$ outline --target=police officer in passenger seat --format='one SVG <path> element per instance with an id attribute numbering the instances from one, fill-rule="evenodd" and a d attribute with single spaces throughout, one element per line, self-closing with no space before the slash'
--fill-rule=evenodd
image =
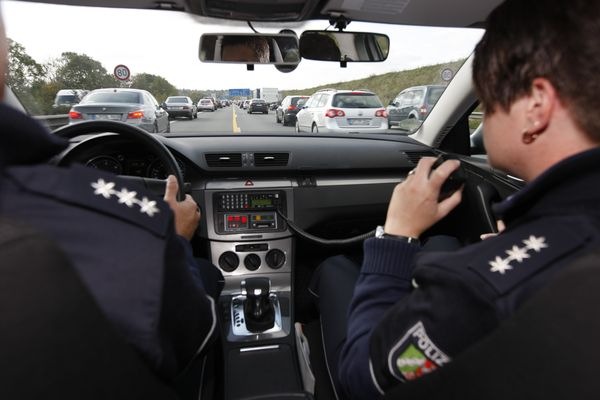
<path id="1" fill-rule="evenodd" d="M 136 349 L 151 368 L 165 380 L 171 380 L 199 354 L 204 353 L 218 333 L 214 302 L 220 291 L 222 276 L 214 266 L 207 261 L 193 258 L 190 241 L 200 220 L 200 211 L 189 194 L 183 202 L 176 201 L 178 185 L 173 176 L 168 178 L 164 201 L 111 174 L 80 166 L 61 168 L 45 164 L 46 160 L 64 150 L 69 143 L 54 136 L 36 121 L 0 102 L 0 213 L 25 223 L 52 237 L 72 261 L 76 270 L 102 310 L 120 334 Z M 3 98 L 6 58 L 6 39 L 0 17 L 0 98 Z"/>
<path id="2" fill-rule="evenodd" d="M 453 252 L 419 252 L 418 237 L 460 203 L 461 191 L 438 203 L 441 185 L 460 164 L 451 159 L 432 171 L 433 158 L 423 158 L 405 180 L 395 188 L 390 202 L 385 225 L 379 236 L 365 241 L 363 262 L 349 310 L 347 334 L 339 360 L 339 384 L 348 398 L 373 399 L 397 384 L 416 379 L 451 362 L 453 358 L 496 328 L 579 254 L 600 244 L 600 119 L 597 114 L 600 107 L 600 40 L 600 2 L 585 0 L 549 0 L 542 2 L 507 0 L 489 16 L 485 34 L 475 50 L 473 74 L 479 97 L 485 109 L 484 138 L 490 164 L 528 182 L 525 188 L 498 205 L 495 211 L 507 227 L 499 235 Z"/>

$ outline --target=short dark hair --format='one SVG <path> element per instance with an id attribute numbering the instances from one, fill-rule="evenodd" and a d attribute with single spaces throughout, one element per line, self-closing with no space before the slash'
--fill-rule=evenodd
<path id="1" fill-rule="evenodd" d="M 236 46 L 240 45 L 245 46 L 253 50 L 256 55 L 257 61 L 264 62 L 269 62 L 270 58 L 270 47 L 268 41 L 264 37 L 256 36 L 242 35 L 237 36 L 225 36 L 222 41 L 222 48 L 229 46 Z"/>
<path id="2" fill-rule="evenodd" d="M 600 119 L 597 115 L 600 107 L 600 2 L 595 0 L 507 0 L 491 13 L 487 20 L 485 34 L 476 47 L 473 68 L 473 77 L 480 100 L 486 111 L 492 113 L 499 107 L 507 112 L 513 102 L 530 92 L 533 79 L 540 77 L 548 79 L 556 89 L 559 97 L 568 109 L 579 127 L 595 140 L 600 140 Z"/>

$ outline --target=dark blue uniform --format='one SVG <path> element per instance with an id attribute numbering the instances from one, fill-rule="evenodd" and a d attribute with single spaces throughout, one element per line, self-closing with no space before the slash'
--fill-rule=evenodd
<path id="1" fill-rule="evenodd" d="M 546 284 L 573 259 L 583 252 L 600 244 L 600 149 L 594 149 L 574 156 L 554 166 L 524 188 L 496 207 L 497 214 L 506 223 L 507 229 L 497 236 L 453 252 L 419 252 L 419 246 L 389 239 L 370 239 L 365 242 L 365 257 L 349 312 L 348 335 L 341 352 L 339 368 L 339 383 L 349 398 L 371 399 L 400 382 L 415 379 L 448 363 L 458 354 L 497 327 L 502 320 L 508 318 L 539 289 Z"/>
<path id="2" fill-rule="evenodd" d="M 116 176 L 80 166 L 61 168 L 40 163 L 64 148 L 66 143 L 52 136 L 34 121 L 4 106 L 0 106 L 0 123 L 3 127 L 0 137 L 0 162 L 4 163 L 0 183 L 0 213 L 26 223 L 53 238 L 73 262 L 75 268 L 104 313 L 126 340 L 134 346 L 153 369 L 168 380 L 183 370 L 196 354 L 202 352 L 218 333 L 214 302 L 219 293 L 219 281 L 222 277 L 216 268 L 206 261 L 194 260 L 189 242 L 175 233 L 173 213 L 165 202 L 131 183 L 120 181 Z"/>

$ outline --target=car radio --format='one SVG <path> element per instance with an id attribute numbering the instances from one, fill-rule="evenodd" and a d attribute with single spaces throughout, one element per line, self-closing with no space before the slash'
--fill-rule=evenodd
<path id="1" fill-rule="evenodd" d="M 219 234 L 235 234 L 251 232 L 280 231 L 285 230 L 285 224 L 282 218 L 276 213 L 279 209 L 285 216 L 286 208 L 285 193 L 282 191 L 240 191 L 238 192 L 218 192 L 213 194 L 213 200 L 215 231 Z"/>

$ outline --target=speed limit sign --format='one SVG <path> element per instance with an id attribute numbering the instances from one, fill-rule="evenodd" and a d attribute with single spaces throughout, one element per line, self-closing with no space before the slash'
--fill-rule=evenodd
<path id="1" fill-rule="evenodd" d="M 118 79 L 124 81 L 128 80 L 130 77 L 130 71 L 128 67 L 124 65 L 120 64 L 121 65 L 117 65 L 114 69 L 114 76 Z"/>

